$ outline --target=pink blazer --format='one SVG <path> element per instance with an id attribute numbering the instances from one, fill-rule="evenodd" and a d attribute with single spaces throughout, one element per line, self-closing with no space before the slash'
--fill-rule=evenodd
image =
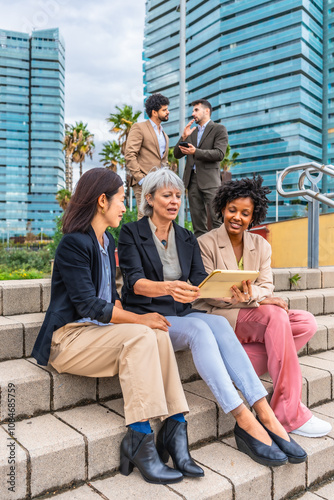
<path id="1" fill-rule="evenodd" d="M 271 246 L 263 237 L 247 231 L 244 234 L 244 244 L 243 261 L 245 270 L 258 270 L 260 274 L 252 286 L 252 295 L 254 299 L 250 304 L 240 304 L 237 306 L 233 306 L 218 299 L 199 299 L 194 303 L 194 307 L 204 310 L 210 313 L 218 314 L 224 316 L 230 323 L 234 329 L 240 307 L 259 307 L 257 302 L 272 295 L 274 289 L 271 265 Z M 214 229 L 198 238 L 198 240 L 205 269 L 209 273 L 216 269 L 238 270 L 237 262 L 232 245 L 224 224 L 220 228 Z"/>

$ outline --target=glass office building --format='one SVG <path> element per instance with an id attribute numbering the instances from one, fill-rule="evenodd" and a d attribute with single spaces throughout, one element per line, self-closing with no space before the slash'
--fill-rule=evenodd
<path id="1" fill-rule="evenodd" d="M 24 33 L 0 30 L 0 228 L 2 237 L 26 234 L 27 226 L 36 234 L 42 230 L 47 234 L 54 234 L 54 218 L 61 212 L 55 197 L 57 191 L 65 186 L 65 159 L 62 150 L 62 142 L 64 130 L 64 77 L 65 53 L 64 44 L 58 29 L 36 30 L 30 35 Z"/>
<path id="2" fill-rule="evenodd" d="M 213 106 L 212 119 L 225 125 L 228 131 L 231 148 L 239 152 L 241 164 L 233 168 L 232 174 L 236 178 L 260 173 L 272 190 L 268 221 L 276 220 L 275 189 L 277 172 L 288 166 L 313 160 L 320 162 L 327 161 L 324 152 L 329 152 L 328 161 L 334 162 L 334 2 L 315 0 L 250 0 L 246 2 L 238 0 L 205 0 L 201 2 L 187 0 L 186 5 L 186 87 L 187 117 L 191 117 L 191 102 L 199 98 L 207 98 Z M 175 144 L 179 134 L 178 116 L 179 70 L 179 37 L 180 17 L 177 0 L 147 0 L 144 51 L 144 77 L 145 95 L 160 91 L 171 99 L 170 121 L 163 126 L 171 139 L 171 145 Z M 285 200 L 281 198 L 279 202 L 279 219 L 305 214 L 305 203 L 298 200 Z M 295 176 L 289 178 L 292 184 L 297 180 Z"/>

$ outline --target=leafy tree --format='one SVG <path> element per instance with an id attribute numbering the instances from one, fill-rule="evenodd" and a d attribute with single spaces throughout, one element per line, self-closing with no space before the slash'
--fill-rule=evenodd
<path id="1" fill-rule="evenodd" d="M 132 212 L 128 207 L 123 215 L 123 217 L 119 226 L 115 228 L 113 228 L 109 227 L 108 230 L 113 236 L 115 240 L 116 247 L 117 247 L 119 235 L 122 225 L 126 223 L 131 222 L 137 221 L 137 208 L 135 208 Z"/>
<path id="2" fill-rule="evenodd" d="M 231 157 L 231 148 L 229 144 L 228 143 L 225 155 L 223 160 L 220 162 L 221 170 L 225 172 L 230 171 L 228 170 L 241 163 L 236 161 L 237 159 L 240 155 L 240 153 L 234 151 Z"/>
<path id="3" fill-rule="evenodd" d="M 57 192 L 56 199 L 60 207 L 64 210 L 66 209 L 71 197 L 71 191 L 70 191 L 67 189 L 62 189 Z"/>
<path id="4" fill-rule="evenodd" d="M 168 163 L 170 167 L 173 172 L 177 172 L 178 170 L 179 161 L 174 155 L 174 148 L 169 148 L 168 153 Z"/>
<path id="5" fill-rule="evenodd" d="M 65 136 L 63 142 L 63 149 L 73 162 L 79 164 L 79 170 L 80 178 L 82 175 L 82 165 L 86 158 L 87 157 L 92 158 L 95 146 L 94 141 L 94 135 L 90 133 L 86 126 L 89 125 L 82 122 L 76 122 L 76 125 L 65 125 Z"/>
<path id="6" fill-rule="evenodd" d="M 36 236 L 32 231 L 32 225 L 31 221 L 28 221 L 26 227 L 26 243 L 31 244 L 33 244 L 36 240 Z"/>
<path id="7" fill-rule="evenodd" d="M 109 141 L 103 144 L 104 148 L 99 154 L 102 158 L 100 160 L 106 168 L 112 170 L 116 172 L 117 170 L 117 166 L 120 165 L 123 167 L 125 162 L 124 158 L 121 153 L 121 147 L 114 139 L 113 141 Z"/>
<path id="8" fill-rule="evenodd" d="M 140 115 L 141 115 L 141 111 L 134 112 L 132 106 L 124 104 L 123 107 L 116 106 L 117 113 L 111 113 L 109 117 L 107 118 L 107 122 L 111 123 L 112 127 L 110 131 L 114 133 L 118 134 L 118 143 L 121 148 L 121 152 L 124 156 L 126 146 L 126 142 L 132 125 L 137 122 Z"/>
<path id="9" fill-rule="evenodd" d="M 54 259 L 56 250 L 59 243 L 63 235 L 62 228 L 62 215 L 55 218 L 56 225 L 56 229 L 54 234 L 52 240 L 48 246 L 49 254 L 51 259 Z"/>

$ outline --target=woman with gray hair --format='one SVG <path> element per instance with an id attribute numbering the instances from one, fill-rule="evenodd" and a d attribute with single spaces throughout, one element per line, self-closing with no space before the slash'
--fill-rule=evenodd
<path id="1" fill-rule="evenodd" d="M 259 463 L 270 466 L 281 465 L 287 462 L 298 463 L 306 460 L 306 452 L 291 439 L 276 418 L 266 399 L 266 391 L 256 374 L 249 359 L 226 319 L 222 317 L 207 314 L 191 308 L 191 303 L 200 296 L 198 285 L 206 278 L 207 274 L 204 268 L 196 238 L 191 232 L 175 224 L 184 188 L 182 181 L 166 167 L 149 173 L 143 183 L 141 209 L 146 215 L 139 221 L 123 225 L 119 237 L 118 250 L 120 265 L 124 279 L 123 294 L 124 309 L 140 314 L 157 312 L 165 317 L 169 325 L 169 334 L 175 351 L 191 349 L 197 371 L 210 388 L 225 413 L 231 412 L 236 420 L 234 431 L 238 448 Z M 157 436 L 157 449 L 163 460 L 167 461 L 170 454 L 177 467 L 182 471 L 182 463 L 188 452 L 186 436 L 187 423 L 181 418 L 179 422 L 165 423 Z M 241 399 L 233 383 L 239 388 L 258 416 L 258 421 Z"/>

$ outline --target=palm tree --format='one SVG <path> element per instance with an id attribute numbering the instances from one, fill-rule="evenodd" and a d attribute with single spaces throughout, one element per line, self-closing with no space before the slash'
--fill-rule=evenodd
<path id="1" fill-rule="evenodd" d="M 221 169 L 224 173 L 225 172 L 229 171 L 231 167 L 232 168 L 241 163 L 236 161 L 240 154 L 241 153 L 235 152 L 233 153 L 231 157 L 230 156 L 231 152 L 231 148 L 229 144 L 228 143 L 226 150 L 226 152 L 224 158 L 220 163 Z"/>
<path id="2" fill-rule="evenodd" d="M 118 134 L 118 142 L 121 148 L 121 152 L 124 156 L 125 151 L 126 143 L 131 127 L 137 121 L 139 116 L 141 115 L 141 111 L 134 112 L 132 106 L 128 105 L 123 105 L 123 108 L 116 106 L 118 112 L 110 114 L 109 118 L 107 118 L 107 122 L 111 123 L 112 127 L 110 131 Z"/>
<path id="3" fill-rule="evenodd" d="M 82 164 L 85 160 L 87 156 L 91 159 L 94 151 L 95 145 L 93 141 L 94 135 L 89 132 L 87 125 L 82 122 L 76 122 L 76 125 L 66 125 L 65 130 L 65 137 L 63 143 L 64 144 L 63 149 L 73 162 L 79 163 L 79 172 L 80 178 L 82 175 Z"/>
<path id="4" fill-rule="evenodd" d="M 62 189 L 58 191 L 56 195 L 56 199 L 60 207 L 64 210 L 66 209 L 71 197 L 72 192 L 67 189 Z"/>
<path id="5" fill-rule="evenodd" d="M 65 151 L 65 169 L 66 185 L 66 189 L 72 192 L 73 186 L 73 177 L 72 156 L 74 151 L 76 147 L 77 139 L 77 135 L 76 131 L 71 131 L 71 127 L 67 124 L 65 124 L 65 135 L 63 141 L 63 151 Z"/>
<path id="6" fill-rule="evenodd" d="M 103 144 L 104 148 L 99 154 L 102 158 L 100 160 L 106 168 L 112 170 L 116 172 L 118 165 L 124 166 L 125 161 L 121 153 L 121 148 L 119 144 L 115 141 L 109 141 Z"/>

